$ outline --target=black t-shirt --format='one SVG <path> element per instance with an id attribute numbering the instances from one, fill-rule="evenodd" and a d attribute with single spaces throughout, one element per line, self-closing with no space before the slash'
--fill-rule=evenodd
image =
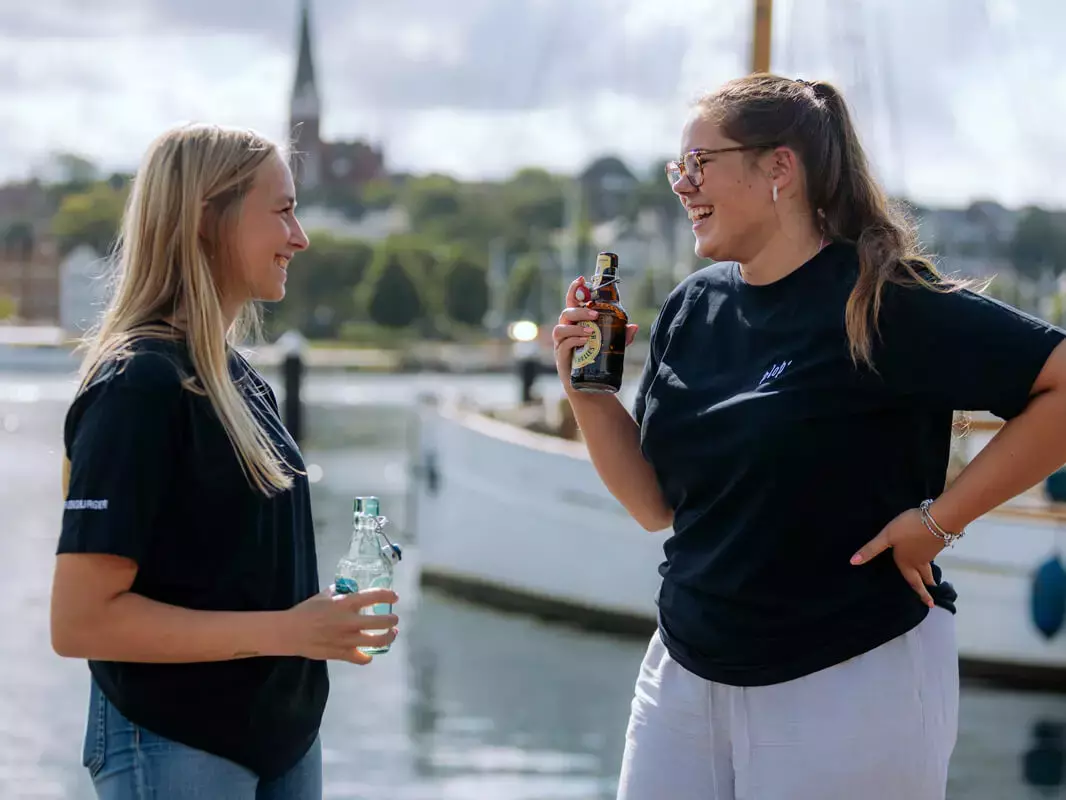
<path id="1" fill-rule="evenodd" d="M 139 566 L 131 591 L 164 603 L 200 610 L 263 611 L 288 609 L 319 591 L 308 481 L 303 474 L 295 475 L 292 489 L 268 498 L 250 485 L 209 399 L 182 386 L 182 379 L 195 374 L 184 343 L 142 338 L 134 347 L 134 356 L 118 367 L 107 363 L 72 404 L 65 423 L 65 447 L 72 469 L 57 553 L 109 553 L 133 559 Z M 129 720 L 165 737 L 228 758 L 267 778 L 284 773 L 307 751 L 317 734 L 329 690 L 326 663 L 298 657 L 255 657 L 228 661 L 175 664 L 88 662 L 104 694 Z M 244 397 L 288 463 L 302 472 L 305 467 L 295 444 L 282 425 L 273 391 L 237 353 L 230 353 L 230 370 Z"/>
<path id="2" fill-rule="evenodd" d="M 903 578 L 888 551 L 864 566 L 850 566 L 850 557 L 897 515 L 944 491 L 954 410 L 987 410 L 1007 420 L 1022 411 L 1045 359 L 1066 333 L 974 292 L 937 293 L 927 288 L 891 284 L 885 288 L 873 372 L 850 361 L 844 322 L 846 303 L 859 271 L 855 247 L 835 242 L 787 277 L 764 287 L 744 283 L 736 263 L 716 263 L 689 276 L 671 293 L 651 331 L 651 351 L 634 404 L 643 454 L 653 467 L 674 516 L 673 534 L 666 542 L 658 606 L 660 632 L 671 655 L 686 669 L 709 680 L 734 685 L 766 685 L 801 677 L 877 647 L 917 625 L 929 610 Z M 937 604 L 954 612 L 955 592 L 934 564 L 938 586 L 930 592 Z"/>

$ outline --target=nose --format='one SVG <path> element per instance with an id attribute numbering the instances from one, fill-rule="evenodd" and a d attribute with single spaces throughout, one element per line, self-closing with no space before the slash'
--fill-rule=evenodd
<path id="1" fill-rule="evenodd" d="M 693 193 L 696 191 L 688 179 L 686 175 L 681 175 L 676 181 L 671 182 L 671 190 L 680 198 Z"/>
<path id="2" fill-rule="evenodd" d="M 297 218 L 293 217 L 293 224 L 290 231 L 290 240 L 289 244 L 296 250 L 305 250 L 309 245 L 309 239 Z"/>

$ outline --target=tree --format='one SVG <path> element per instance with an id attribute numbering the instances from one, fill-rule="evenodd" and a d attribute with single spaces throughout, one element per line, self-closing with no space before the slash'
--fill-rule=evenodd
<path id="1" fill-rule="evenodd" d="M 445 311 L 451 320 L 465 325 L 480 326 L 488 309 L 489 303 L 489 292 L 486 267 L 475 262 L 464 254 L 460 253 L 451 259 L 446 267 L 443 290 Z"/>
<path id="2" fill-rule="evenodd" d="M 635 308 L 644 309 L 658 308 L 660 302 L 656 282 L 655 270 L 647 268 L 638 284 L 633 304 Z"/>
<path id="3" fill-rule="evenodd" d="M 1047 211 L 1036 207 L 1027 208 L 1018 224 L 1009 248 L 1010 255 L 1015 267 L 1020 273 L 1036 277 L 1047 268 L 1058 274 L 1066 269 L 1066 224 Z"/>
<path id="4" fill-rule="evenodd" d="M 570 180 L 557 177 L 542 169 L 527 168 L 521 170 L 499 187 L 500 204 L 505 211 L 508 238 L 516 240 L 526 237 L 547 241 L 544 234 L 561 229 L 566 225 L 566 192 Z"/>
<path id="5" fill-rule="evenodd" d="M 535 254 L 529 253 L 520 257 L 508 276 L 507 289 L 507 310 L 511 315 L 529 317 L 536 321 L 541 321 L 543 288 L 539 257 Z"/>
<path id="6" fill-rule="evenodd" d="M 360 299 L 373 323 L 392 328 L 405 328 L 416 322 L 424 313 L 424 307 L 418 287 L 404 256 L 399 250 L 385 243 L 376 250 L 365 282 L 360 291 Z"/>
<path id="7" fill-rule="evenodd" d="M 361 199 L 365 207 L 372 210 L 379 210 L 388 209 L 398 201 L 399 193 L 397 186 L 387 179 L 372 179 L 362 186 Z"/>
<path id="8" fill-rule="evenodd" d="M 452 178 L 441 175 L 431 175 L 408 182 L 403 192 L 403 203 L 408 212 L 412 226 L 421 232 L 431 235 L 445 233 L 455 225 L 460 216 L 462 205 L 460 194 L 463 186 Z"/>
<path id="9" fill-rule="evenodd" d="M 45 168 L 48 174 L 47 181 L 64 185 L 68 191 L 88 189 L 91 184 L 99 179 L 99 170 L 93 162 L 75 153 L 58 152 L 51 155 Z"/>
<path id="10" fill-rule="evenodd" d="M 17 304 L 14 298 L 7 294 L 0 292 L 0 322 L 9 319 L 15 316 L 17 312 Z"/>
<path id="11" fill-rule="evenodd" d="M 117 189 L 105 182 L 94 184 L 85 191 L 66 195 L 61 202 L 59 208 L 52 221 L 52 231 L 59 241 L 61 249 L 65 254 L 80 244 L 88 244 L 101 254 L 107 253 L 111 250 L 116 238 L 123 213 L 127 192 L 125 188 Z"/>
<path id="12" fill-rule="evenodd" d="M 374 255 L 374 248 L 364 241 L 337 237 L 325 231 L 312 231 L 310 237 L 312 243 L 308 250 L 297 255 L 290 268 L 285 301 L 272 310 L 272 329 L 295 328 L 312 338 L 335 338 L 344 324 L 354 320 L 358 313 L 355 301 L 356 290 L 365 277 Z"/>
<path id="13" fill-rule="evenodd" d="M 19 221 L 8 226 L 0 240 L 2 244 L 2 253 L 13 259 L 24 261 L 28 261 L 32 256 L 36 239 L 32 224 L 25 221 Z"/>

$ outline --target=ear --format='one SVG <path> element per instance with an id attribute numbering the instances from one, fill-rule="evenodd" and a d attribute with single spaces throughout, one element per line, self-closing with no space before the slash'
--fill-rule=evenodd
<path id="1" fill-rule="evenodd" d="M 781 191 L 797 180 L 799 169 L 799 161 L 795 152 L 790 147 L 782 146 L 765 155 L 764 170 L 768 178 Z"/>

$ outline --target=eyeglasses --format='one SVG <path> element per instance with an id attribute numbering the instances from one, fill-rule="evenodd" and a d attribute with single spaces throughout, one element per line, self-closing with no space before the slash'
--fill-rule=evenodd
<path id="1" fill-rule="evenodd" d="M 695 189 L 703 183 L 703 157 L 722 153 L 775 148 L 777 144 L 760 144 L 758 145 L 744 145 L 714 149 L 694 149 L 687 152 L 680 162 L 676 161 L 668 162 L 665 166 L 665 173 L 672 188 L 684 175 Z"/>

